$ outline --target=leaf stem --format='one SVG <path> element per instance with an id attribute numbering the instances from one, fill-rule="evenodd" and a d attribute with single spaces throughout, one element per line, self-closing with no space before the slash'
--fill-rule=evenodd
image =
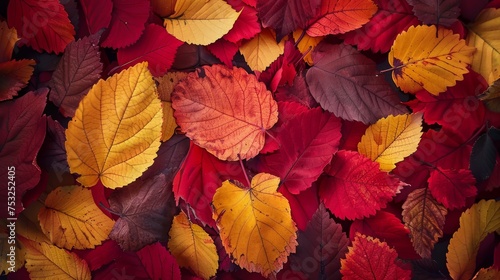
<path id="1" fill-rule="evenodd" d="M 238 153 L 239 162 L 245 177 L 246 181 L 248 185 L 248 188 L 251 188 L 251 184 L 247 173 L 244 166 L 241 158 L 239 154 Z"/>
<path id="2" fill-rule="evenodd" d="M 100 207 L 104 209 L 110 213 L 120 217 L 121 219 L 122 215 L 123 214 L 114 211 L 109 208 L 102 203 L 102 201 L 100 201 L 99 204 Z"/>

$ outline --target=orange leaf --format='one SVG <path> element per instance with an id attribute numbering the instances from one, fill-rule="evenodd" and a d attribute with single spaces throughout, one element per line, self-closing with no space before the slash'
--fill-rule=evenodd
<path id="1" fill-rule="evenodd" d="M 489 233 L 500 230 L 500 201 L 490 200 L 481 200 L 463 213 L 460 218 L 460 227 L 453 235 L 448 246 L 448 251 L 446 255 L 447 265 L 451 277 L 456 280 L 471 279 L 475 270 L 476 264 L 476 258 L 481 242 Z"/>
<path id="2" fill-rule="evenodd" d="M 490 268 L 481 268 L 476 274 L 472 280 L 496 280 L 500 279 L 500 271 L 497 269 L 493 267 L 488 267 Z"/>
<path id="3" fill-rule="evenodd" d="M 276 35 L 272 30 L 268 29 L 263 29 L 260 33 L 250 40 L 242 44 L 240 48 L 241 53 L 252 70 L 257 71 L 263 71 L 284 52 L 284 41 L 276 42 Z"/>
<path id="4" fill-rule="evenodd" d="M 168 243 L 169 250 L 178 262 L 180 266 L 190 268 L 199 276 L 205 279 L 208 279 L 216 274 L 218 266 L 218 254 L 213 240 L 200 226 L 192 223 L 183 211 L 180 214 L 174 217 L 171 228 L 169 232 L 170 239 Z"/>
<path id="5" fill-rule="evenodd" d="M 426 187 L 421 189 L 418 189 L 409 194 L 407 199 L 402 206 L 403 210 L 402 214 L 405 225 L 409 228 L 414 249 L 418 254 L 424 258 L 430 258 L 434 245 L 443 234 L 443 229 L 445 221 L 445 217 L 447 213 L 447 209 L 433 198 L 430 192 Z"/>
<path id="6" fill-rule="evenodd" d="M 289 254 L 294 253 L 297 245 L 296 225 L 291 216 L 290 203 L 281 193 L 277 192 L 279 181 L 278 177 L 265 173 L 258 173 L 252 180 L 250 189 L 243 187 L 237 182 L 224 181 L 213 197 L 213 217 L 219 229 L 224 248 L 234 259 L 237 264 L 251 272 L 259 272 L 267 278 L 271 273 L 275 273 L 281 269 Z"/>
<path id="7" fill-rule="evenodd" d="M 45 201 L 45 207 L 41 208 L 38 216 L 42 230 L 50 239 L 55 245 L 71 250 L 72 248 L 81 249 L 93 248 L 106 240 L 113 227 L 114 222 L 99 209 L 95 203 L 90 189 L 79 186 L 64 186 L 56 189 L 49 193 Z"/>
<path id="8" fill-rule="evenodd" d="M 103 185 L 109 188 L 123 187 L 135 180 L 152 164 L 160 145 L 162 118 L 162 112 L 161 105 L 153 78 L 147 67 L 147 63 L 140 63 L 95 84 L 80 103 L 66 131 L 66 140 L 65 144 L 70 171 L 81 175 L 77 180 L 86 187 L 92 187 L 100 179 Z"/>
<path id="9" fill-rule="evenodd" d="M 271 128 L 277 121 L 278 114 L 277 104 L 263 83 L 258 82 L 256 77 L 247 73 L 244 69 L 238 68 L 229 69 L 220 65 L 205 66 L 196 72 L 188 75 L 186 79 L 178 83 L 172 95 L 172 105 L 175 110 L 174 115 L 182 131 L 196 144 L 222 160 L 229 160 L 248 159 L 257 155 L 264 145 L 266 130 Z"/>
<path id="10" fill-rule="evenodd" d="M 321 16 L 311 24 L 307 30 L 307 34 L 312 37 L 321 36 L 325 36 L 331 34 L 340 34 L 357 29 L 368 22 L 378 9 L 372 0 L 323 0 L 319 15 L 320 13 Z"/>
<path id="11" fill-rule="evenodd" d="M 19 39 L 17 35 L 17 32 L 15 28 L 9 28 L 6 22 L 4 21 L 0 21 L 0 63 L 8 61 L 11 59 L 13 50 L 16 43 Z"/>
<path id="12" fill-rule="evenodd" d="M 167 74 L 161 77 L 155 78 L 158 83 L 158 89 L 159 97 L 162 102 L 163 113 L 163 117 L 162 134 L 161 141 L 164 142 L 172 137 L 177 127 L 174 116 L 174 111 L 172 107 L 171 96 L 172 93 L 176 84 L 187 76 L 187 73 L 181 72 L 168 72 Z"/>
<path id="13" fill-rule="evenodd" d="M 0 101 L 11 99 L 17 95 L 18 91 L 25 87 L 30 78 L 32 74 L 34 69 L 35 61 L 31 59 L 28 60 L 24 59 L 19 61 L 13 60 L 1 63 L 0 64 Z"/>

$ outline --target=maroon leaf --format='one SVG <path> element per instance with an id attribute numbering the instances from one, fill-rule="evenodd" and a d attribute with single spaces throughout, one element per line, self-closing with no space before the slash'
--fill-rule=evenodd
<path id="1" fill-rule="evenodd" d="M 107 28 L 110 23 L 112 18 L 113 4 L 113 0 L 80 0 L 79 2 L 85 18 L 86 25 L 90 34 L 94 34 L 103 28 Z"/>
<path id="2" fill-rule="evenodd" d="M 460 6 L 461 0 L 444 0 L 440 1 L 430 0 L 407 0 L 409 4 L 413 6 L 413 10 L 415 14 L 422 23 L 429 25 L 433 24 L 446 26 L 448 27 L 458 20 L 457 19 L 460 14 Z"/>
<path id="3" fill-rule="evenodd" d="M 51 117 L 47 117 L 47 131 L 44 143 L 43 144 L 38 155 L 38 161 L 40 165 L 43 169 L 60 176 L 64 173 L 69 173 L 69 165 L 68 167 L 65 145 L 66 138 L 65 135 L 65 130 L 58 121 L 54 121 Z"/>
<path id="4" fill-rule="evenodd" d="M 318 188 L 317 184 L 313 184 L 313 186 L 304 191 L 303 191 L 298 194 L 292 194 L 285 188 L 280 188 L 279 191 L 289 201 L 290 205 L 292 218 L 295 222 L 300 230 L 304 230 L 311 218 L 318 208 L 319 204 L 318 192 Z"/>
<path id="5" fill-rule="evenodd" d="M 124 48 L 118 50 L 117 56 L 119 65 L 125 68 L 132 66 L 143 61 L 147 61 L 149 69 L 154 76 L 158 77 L 164 74 L 172 66 L 178 47 L 183 44 L 183 43 L 167 32 L 166 29 L 155 24 L 150 24 L 145 28 L 144 32 L 139 41 L 131 46 Z"/>
<path id="6" fill-rule="evenodd" d="M 115 279 L 126 280 L 149 280 L 151 279 L 149 275 L 137 254 L 133 252 L 124 252 L 111 264 L 100 269 L 94 272 L 91 279 L 100 280 L 111 280 Z"/>
<path id="7" fill-rule="evenodd" d="M 282 129 L 277 137 L 280 146 L 279 150 L 273 153 L 262 155 L 255 159 L 257 161 L 256 166 L 258 171 L 273 174 L 281 178 L 281 185 L 293 194 L 297 194 L 311 186 L 313 182 L 317 180 L 324 168 L 331 160 L 338 147 L 340 138 L 340 120 L 333 115 L 327 112 L 323 112 L 320 107 L 301 114 L 288 122 Z M 297 127 L 303 128 L 297 132 Z"/>
<path id="8" fill-rule="evenodd" d="M 316 101 L 324 108 L 342 119 L 360 121 L 366 124 L 372 123 L 391 114 L 395 115 L 407 113 L 406 108 L 400 104 L 398 96 L 390 87 L 383 77 L 376 75 L 376 67 L 373 61 L 358 52 L 350 46 L 325 44 L 322 43 L 315 48 L 313 55 L 314 66 L 306 73 L 306 79 L 312 94 Z"/>
<path id="9" fill-rule="evenodd" d="M 143 173 L 142 178 L 150 178 L 163 173 L 166 177 L 166 181 L 169 186 L 171 184 L 175 175 L 182 163 L 189 149 L 190 142 L 188 138 L 182 135 L 174 135 L 166 142 L 162 143 L 152 166 L 151 166 Z"/>
<path id="10" fill-rule="evenodd" d="M 69 117 L 73 116 L 80 101 L 88 92 L 92 86 L 99 80 L 102 67 L 100 60 L 100 55 L 98 43 L 100 35 L 96 34 L 89 37 L 83 38 L 75 42 L 70 43 L 52 76 L 49 86 L 52 88 L 49 98 L 59 109 L 64 116 Z"/>
<path id="11" fill-rule="evenodd" d="M 313 98 L 307 86 L 305 79 L 302 75 L 297 75 L 294 80 L 292 85 L 285 85 L 281 87 L 278 87 L 276 94 L 276 100 L 285 102 L 286 101 L 291 101 L 299 103 L 307 107 L 308 108 L 312 108 L 318 106 L 317 102 Z"/>
<path id="12" fill-rule="evenodd" d="M 0 198 L 6 205 L 7 201 L 12 201 L 7 199 L 8 191 L 8 186 L 15 185 L 15 210 L 12 214 L 10 209 L 1 213 L 0 217 L 4 218 L 16 215 L 23 210 L 21 199 L 26 191 L 36 186 L 40 179 L 40 175 L 41 171 L 36 162 L 36 156 L 44 140 L 46 129 L 46 119 L 42 114 L 45 107 L 48 89 L 44 88 L 37 91 L 32 91 L 17 99 L 0 103 L 0 175 L 3 179 L 0 188 Z M 12 170 L 9 175 L 8 170 Z M 14 182 L 9 185 L 8 182 Z"/>
<path id="13" fill-rule="evenodd" d="M 297 29 L 306 27 L 307 22 L 314 17 L 321 3 L 320 0 L 307 1 L 305 0 L 279 0 L 275 1 L 257 0 L 257 10 L 263 26 L 264 28 L 271 27 L 275 29 L 277 34 L 277 41 L 281 41 L 283 37 Z"/>
<path id="14" fill-rule="evenodd" d="M 453 169 L 444 169 L 437 167 L 435 170 L 431 171 L 428 181 L 429 185 L 429 189 L 433 197 L 440 203 L 450 210 L 457 208 L 465 207 L 467 198 L 473 197 L 477 194 L 477 190 L 475 186 L 476 180 L 469 169 L 461 169 L 457 170 Z"/>
<path id="15" fill-rule="evenodd" d="M 340 259 L 344 257 L 347 252 L 347 248 L 349 241 L 342 229 L 341 225 L 337 224 L 330 216 L 322 203 L 319 207 L 309 222 L 305 231 L 299 232 L 297 240 L 299 245 L 297 246 L 295 254 L 290 255 L 290 266 L 292 270 L 301 272 L 308 279 L 340 279 Z"/>
<path id="16" fill-rule="evenodd" d="M 179 280 L 181 279 L 181 272 L 178 264 L 174 257 L 170 254 L 164 246 L 157 242 L 151 245 L 149 245 L 136 252 L 137 255 L 141 261 L 151 279 L 156 280 L 164 279 Z"/>

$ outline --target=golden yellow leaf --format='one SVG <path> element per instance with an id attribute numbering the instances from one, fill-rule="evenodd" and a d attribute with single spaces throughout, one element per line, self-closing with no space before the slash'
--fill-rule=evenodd
<path id="1" fill-rule="evenodd" d="M 304 61 L 310 65 L 313 65 L 313 62 L 311 54 L 314 49 L 314 47 L 318 45 L 324 38 L 324 36 L 312 37 L 310 36 L 302 30 L 298 29 L 300 30 L 296 30 L 293 34 L 294 41 L 298 41 L 297 47 L 300 52 L 304 55 L 305 53 L 304 60 Z"/>
<path id="2" fill-rule="evenodd" d="M 94 202 L 92 194 L 90 189 L 79 186 L 64 186 L 56 189 L 49 193 L 45 201 L 45 206 L 41 208 L 38 216 L 42 230 L 56 246 L 71 250 L 72 248 L 80 249 L 89 249 L 101 244 L 107 238 L 113 227 L 114 221 L 103 213 Z"/>
<path id="3" fill-rule="evenodd" d="M 487 107 L 492 111 L 499 113 L 500 111 L 500 79 L 497 79 L 488 87 L 486 91 L 479 95 L 478 98 L 483 101 L 486 106 Z"/>
<path id="4" fill-rule="evenodd" d="M 26 268 L 32 280 L 44 280 L 48 279 L 53 280 L 65 280 L 69 279 L 84 280 L 91 280 L 91 274 L 87 263 L 83 260 L 79 258 L 76 254 L 46 243 L 38 243 L 27 239 L 23 239 L 22 244 L 26 249 Z"/>
<path id="5" fill-rule="evenodd" d="M 174 10 L 176 12 L 163 20 L 167 31 L 181 41 L 192 44 L 203 45 L 208 45 L 216 41 L 231 30 L 240 13 L 235 11 L 229 4 L 222 0 L 177 0 Z"/>
<path id="6" fill-rule="evenodd" d="M 469 46 L 477 48 L 477 52 L 474 54 L 471 66 L 473 70 L 481 74 L 488 82 L 490 84 L 497 79 L 500 78 L 500 37 L 498 36 L 498 32 L 500 24 L 500 9 L 489 8 L 482 11 L 477 17 L 472 25 L 468 26 L 468 34 L 466 39 Z"/>
<path id="7" fill-rule="evenodd" d="M 375 123 L 371 125 L 366 129 L 365 133 L 358 144 L 358 152 L 379 163 L 381 170 L 389 172 L 395 168 L 395 164 L 416 151 L 422 134 L 421 128 L 422 120 L 422 113 L 408 114 L 393 116 L 391 115 L 386 118 L 382 118 Z"/>
<path id="8" fill-rule="evenodd" d="M 500 279 L 500 272 L 499 270 L 494 268 L 495 267 L 491 267 L 487 268 L 481 268 L 476 274 L 472 280 L 496 280 Z"/>
<path id="9" fill-rule="evenodd" d="M 162 118 L 162 112 L 161 105 L 153 78 L 147 67 L 147 62 L 138 64 L 95 84 L 80 103 L 66 131 L 66 149 L 69 167 L 71 172 L 81 174 L 77 181 L 87 187 L 94 186 L 100 178 L 103 185 L 109 188 L 115 188 L 124 186 L 134 181 L 152 164 L 160 145 Z"/>
<path id="10" fill-rule="evenodd" d="M 6 21 L 0 21 L 0 63 L 5 62 L 11 60 L 13 50 L 16 43 L 19 39 L 17 35 L 17 32 L 15 28 L 9 28 Z"/>
<path id="11" fill-rule="evenodd" d="M 44 242 L 50 244 L 52 243 L 48 237 L 44 234 L 40 226 L 40 223 L 38 219 L 38 215 L 43 205 L 38 199 L 31 204 L 30 204 L 28 208 L 24 209 L 19 216 L 16 225 L 16 230 L 19 235 L 36 242 L 40 243 Z"/>
<path id="12" fill-rule="evenodd" d="M 219 229 L 224 248 L 234 259 L 239 266 L 251 272 L 258 272 L 267 277 L 271 274 L 279 271 L 290 253 L 294 253 L 297 245 L 296 225 L 291 216 L 289 201 L 277 190 L 280 179 L 270 174 L 260 173 L 254 176 L 249 189 L 236 182 L 225 181 L 217 190 L 213 198 L 213 217 Z"/>
<path id="13" fill-rule="evenodd" d="M 500 201 L 490 200 L 481 200 L 463 213 L 460 218 L 460 227 L 453 235 L 448 246 L 448 251 L 446 255 L 447 267 L 452 278 L 456 280 L 460 280 L 471 279 L 474 274 L 476 263 L 476 258 L 479 248 L 481 242 L 489 233 L 500 230 Z"/>
<path id="14" fill-rule="evenodd" d="M 204 279 L 208 279 L 216 274 L 218 266 L 218 255 L 214 242 L 207 232 L 197 224 L 192 224 L 184 212 L 181 212 L 180 214 L 174 217 L 171 228 L 169 232 L 170 239 L 168 243 L 169 250 L 175 258 L 180 266 L 189 268 L 199 276 Z"/>
<path id="15" fill-rule="evenodd" d="M 451 30 L 441 27 L 436 30 L 436 26 L 412 26 L 407 30 L 398 35 L 395 40 L 388 57 L 390 65 L 394 67 L 392 77 L 395 83 L 405 92 L 414 93 L 420 90 L 424 89 L 432 94 L 437 95 L 442 92 L 446 91 L 447 87 L 454 86 L 456 82 L 463 80 L 463 75 L 468 73 L 467 65 L 471 63 L 475 48 L 467 46 L 465 40 L 460 39 L 458 34 L 454 34 Z"/>
<path id="16" fill-rule="evenodd" d="M 158 83 L 158 89 L 159 97 L 162 102 L 163 113 L 163 117 L 162 134 L 161 141 L 165 142 L 172 137 L 174 133 L 177 126 L 174 116 L 174 111 L 172 107 L 171 97 L 174 87 L 178 82 L 186 77 L 188 73 L 182 72 L 169 72 L 162 77 L 154 78 Z"/>
<path id="17" fill-rule="evenodd" d="M 275 34 L 272 30 L 268 29 L 263 29 L 260 33 L 250 40 L 243 43 L 240 48 L 241 53 L 252 70 L 257 71 L 263 71 L 282 54 L 284 53 L 284 41 L 277 43 Z"/>

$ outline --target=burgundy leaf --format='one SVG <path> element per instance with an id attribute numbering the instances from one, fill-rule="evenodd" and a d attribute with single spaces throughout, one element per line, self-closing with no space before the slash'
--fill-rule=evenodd
<path id="1" fill-rule="evenodd" d="M 460 14 L 460 6 L 461 0 L 443 0 L 439 1 L 433 0 L 407 0 L 409 4 L 413 6 L 413 10 L 415 14 L 422 23 L 429 25 L 433 24 L 446 26 L 448 27 L 458 20 L 457 19 Z"/>

